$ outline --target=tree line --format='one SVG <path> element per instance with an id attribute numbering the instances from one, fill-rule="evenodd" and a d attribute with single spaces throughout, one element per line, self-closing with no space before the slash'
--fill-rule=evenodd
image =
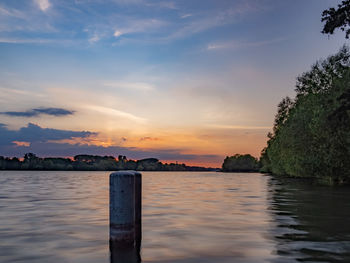
<path id="1" fill-rule="evenodd" d="M 268 134 L 267 147 L 263 149 L 260 160 L 262 165 L 261 171 L 268 172 L 278 175 L 286 175 L 294 177 L 310 177 L 329 184 L 350 184 L 350 54 L 349 47 L 344 45 L 339 52 L 315 63 L 310 70 L 297 77 L 296 90 L 296 95 L 294 99 L 286 97 L 279 103 L 277 113 L 274 121 L 273 132 Z M 337 9 L 331 8 L 323 12 L 321 21 L 325 22 L 322 34 L 333 34 L 337 27 L 346 32 L 346 39 L 350 34 L 350 0 L 340 2 Z"/>
<path id="2" fill-rule="evenodd" d="M 12 158 L 0 156 L 0 170 L 47 170 L 93 171 L 105 171 L 126 170 L 149 171 L 215 171 L 215 168 L 209 168 L 194 166 L 188 166 L 184 164 L 172 163 L 164 163 L 164 164 L 155 158 L 149 158 L 138 160 L 127 159 L 126 156 L 120 155 L 116 158 L 112 156 L 82 155 L 76 155 L 73 159 L 67 158 L 54 158 L 50 157 L 46 158 L 41 158 L 32 153 L 27 153 L 22 160 L 15 157 Z"/>
<path id="3" fill-rule="evenodd" d="M 259 163 L 251 156 L 236 155 L 225 159 L 222 171 L 239 171 L 252 169 L 260 166 L 260 171 L 285 176 L 308 178 L 314 178 L 324 183 L 331 184 L 350 184 L 350 54 L 349 47 L 345 45 L 337 53 L 315 63 L 309 70 L 298 77 L 295 90 L 296 94 L 295 98 L 284 97 L 278 105 L 272 132 L 268 134 L 267 146 L 262 151 Z M 321 33 L 332 35 L 338 28 L 346 33 L 345 37 L 350 38 L 350 0 L 340 2 L 337 8 L 330 8 L 322 13 L 321 21 L 325 23 Z"/>
<path id="4" fill-rule="evenodd" d="M 249 155 L 237 155 L 225 158 L 221 171 L 235 172 L 254 171 L 260 170 L 262 172 L 285 176 L 308 178 L 314 178 L 324 183 L 331 184 L 350 184 L 350 51 L 348 46 L 344 45 L 337 53 L 315 63 L 309 71 L 305 72 L 297 78 L 295 98 L 284 97 L 278 105 L 272 132 L 268 134 L 267 146 L 261 151 L 260 161 Z"/>
<path id="5" fill-rule="evenodd" d="M 279 175 L 287 175 L 295 177 L 313 177 L 329 183 L 350 183 L 350 52 L 348 46 L 343 46 L 338 53 L 318 62 L 312 66 L 311 70 L 298 77 L 296 87 L 296 97 L 292 99 L 288 97 L 284 98 L 279 104 L 273 127 L 273 132 L 268 135 L 267 147 L 262 151 L 261 160 L 263 165 L 262 171 L 269 172 Z"/>

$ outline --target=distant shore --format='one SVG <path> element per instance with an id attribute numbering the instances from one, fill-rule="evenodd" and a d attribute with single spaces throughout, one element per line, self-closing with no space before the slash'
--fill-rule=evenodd
<path id="1" fill-rule="evenodd" d="M 45 158 L 41 158 L 32 153 L 24 154 L 23 161 L 16 157 L 6 157 L 0 156 L 0 170 L 22 170 L 45 171 L 112 171 L 125 170 L 148 171 L 218 171 L 218 168 L 211 168 L 196 166 L 188 166 L 183 163 L 163 163 L 155 158 L 149 158 L 138 160 L 132 160 L 128 159 L 124 156 L 120 155 L 116 158 L 112 156 L 82 155 L 77 155 L 72 158 L 55 158 L 49 157 Z"/>

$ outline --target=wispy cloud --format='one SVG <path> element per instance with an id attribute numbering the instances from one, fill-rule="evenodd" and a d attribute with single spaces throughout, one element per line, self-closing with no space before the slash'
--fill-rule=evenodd
<path id="1" fill-rule="evenodd" d="M 0 43 L 4 43 L 21 44 L 29 43 L 34 44 L 40 44 L 53 43 L 53 40 L 48 39 L 34 38 L 12 38 L 10 37 L 6 38 L 0 37 Z"/>
<path id="2" fill-rule="evenodd" d="M 30 146 L 30 142 L 20 141 L 15 141 L 11 142 L 13 143 L 17 146 L 21 146 L 28 147 Z"/>
<path id="3" fill-rule="evenodd" d="M 254 126 L 236 125 L 222 125 L 217 124 L 213 125 L 209 125 L 210 128 L 220 129 L 224 129 L 241 130 L 269 130 L 273 127 L 269 126 Z"/>
<path id="4" fill-rule="evenodd" d="M 207 50 L 214 50 L 230 48 L 236 48 L 240 46 L 241 44 L 235 41 L 231 41 L 233 42 L 220 43 L 216 43 L 210 44 L 207 46 Z"/>
<path id="5" fill-rule="evenodd" d="M 101 38 L 102 37 L 95 33 L 89 38 L 89 42 L 92 43 L 98 42 Z"/>
<path id="6" fill-rule="evenodd" d="M 115 30 L 114 31 L 113 36 L 117 38 L 121 36 L 126 34 L 137 33 L 149 33 L 154 32 L 154 30 L 158 29 L 168 24 L 164 21 L 159 19 L 153 19 L 155 18 L 149 19 L 132 19 L 128 18 L 124 23 L 124 25 L 119 26 L 115 26 Z"/>
<path id="7" fill-rule="evenodd" d="M 51 5 L 49 0 L 34 0 L 37 5 L 41 11 L 45 12 L 49 9 Z"/>
<path id="8" fill-rule="evenodd" d="M 49 42 L 45 39 L 51 39 L 51 36 L 46 35 L 44 38 L 40 33 L 56 33 L 60 30 L 53 27 L 52 22 L 52 18 L 45 15 L 45 12 L 49 10 L 47 9 L 43 2 L 41 5 L 43 10 L 40 8 L 39 3 L 33 0 L 35 2 L 29 1 L 24 1 L 19 9 L 18 5 L 12 5 L 12 7 L 0 4 L 0 34 L 1 42 L 12 43 L 35 43 L 42 42 L 40 43 Z"/>
<path id="9" fill-rule="evenodd" d="M 16 9 L 11 8 L 7 8 L 3 6 L 0 5 L 0 14 L 4 16 L 14 17 L 19 18 L 24 18 L 26 17 L 24 12 L 21 11 Z"/>
<path id="10" fill-rule="evenodd" d="M 159 141 L 160 139 L 156 137 L 155 137 L 145 136 L 147 137 L 143 137 L 138 140 L 142 141 Z"/>
<path id="11" fill-rule="evenodd" d="M 150 91 L 155 90 L 155 87 L 152 85 L 147 83 L 141 82 L 107 82 L 103 84 L 106 87 L 121 89 L 135 90 L 144 91 Z"/>
<path id="12" fill-rule="evenodd" d="M 154 8 L 177 9 L 176 5 L 173 1 L 161 0 L 156 1 L 142 0 L 112 0 L 116 3 L 123 6 L 128 5 L 136 5 Z"/>
<path id="13" fill-rule="evenodd" d="M 157 18 L 143 19 L 132 17 L 123 17 L 123 20 L 115 23 L 113 35 L 116 39 L 128 34 L 140 33 L 145 34 L 149 40 L 156 42 L 163 42 L 183 38 L 217 27 L 233 23 L 241 16 L 251 12 L 257 11 L 249 5 L 243 4 L 239 4 L 236 6 L 224 10 L 220 9 L 211 11 L 199 12 L 195 15 L 192 13 L 184 13 L 182 10 L 182 15 L 178 15 L 178 21 L 171 19 Z M 170 2 L 163 2 L 167 4 L 168 8 L 177 8 Z M 194 18 L 192 19 L 184 19 L 186 18 Z"/>
<path id="14" fill-rule="evenodd" d="M 14 37 L 1 37 L 0 35 L 0 43 L 15 44 L 27 44 L 40 45 L 61 46 L 80 46 L 85 45 L 86 47 L 86 42 L 81 40 L 65 39 L 50 38 L 50 37 L 46 38 L 28 37 L 24 38 Z"/>
<path id="15" fill-rule="evenodd" d="M 14 111 L 0 112 L 0 114 L 6 115 L 12 117 L 36 117 L 40 115 L 45 115 L 56 116 L 65 116 L 74 114 L 74 111 L 64 109 L 60 108 L 36 108 L 34 109 L 33 109 L 25 111 Z"/>
<path id="16" fill-rule="evenodd" d="M 202 13 L 196 14 L 196 19 L 186 20 L 182 18 L 190 17 L 194 14 L 186 14 L 181 17 L 184 23 L 183 26 L 168 35 L 165 39 L 168 40 L 182 38 L 218 27 L 230 24 L 237 22 L 239 18 L 250 13 L 259 11 L 258 5 L 247 4 L 244 2 L 237 2 L 239 3 L 225 9 L 214 10 L 209 12 Z"/>
<path id="17" fill-rule="evenodd" d="M 55 2 L 51 0 L 33 0 L 24 3 L 23 7 L 18 9 L 17 5 L 11 4 L 0 4 L 0 13 L 4 18 L 0 20 L 0 32 L 7 32 L 7 34 L 0 34 L 0 42 L 4 43 L 49 44 L 53 43 L 64 44 L 72 44 L 76 41 L 84 41 L 91 44 L 103 41 L 116 43 L 133 42 L 146 43 L 144 42 L 163 43 L 182 38 L 217 27 L 233 23 L 241 16 L 259 10 L 259 4 L 247 3 L 240 1 L 229 4 L 219 4 L 212 10 L 200 8 L 194 10 L 184 4 L 178 5 L 174 1 L 144 0 L 118 0 L 98 1 L 92 6 L 92 1 L 59 1 Z M 130 5 L 134 5 L 135 11 L 129 12 Z M 46 12 L 53 10 L 52 15 L 48 16 Z M 145 10 L 150 11 L 150 15 L 145 15 Z M 18 32 L 25 32 L 20 38 Z M 71 43 L 60 39 L 69 39 Z M 97 5 L 102 8 L 93 8 Z"/>
<path id="18" fill-rule="evenodd" d="M 234 41 L 220 42 L 212 43 L 207 46 L 207 50 L 214 50 L 229 49 L 233 49 L 249 47 L 259 47 L 272 44 L 278 43 L 284 41 L 288 40 L 287 39 L 286 37 L 281 37 L 273 39 L 252 42 L 246 41 Z"/>
<path id="19" fill-rule="evenodd" d="M 117 38 L 123 34 L 121 31 L 117 30 L 116 30 L 113 35 L 113 36 Z"/>
<path id="20" fill-rule="evenodd" d="M 177 19 L 170 18 L 168 19 L 163 18 L 142 19 L 131 17 L 125 17 L 123 22 L 115 24 L 113 36 L 118 39 L 129 34 L 134 34 L 126 40 L 128 42 L 159 43 L 167 43 L 175 40 L 189 37 L 193 37 L 193 35 L 219 27 L 235 23 L 248 14 L 261 11 L 258 4 L 255 5 L 239 2 L 226 8 L 218 8 L 208 11 L 187 12 L 180 9 L 177 11 L 178 15 Z"/>
<path id="21" fill-rule="evenodd" d="M 190 14 L 183 14 L 185 15 L 181 15 L 180 18 L 184 19 L 190 17 L 194 15 Z"/>
<path id="22" fill-rule="evenodd" d="M 85 107 L 91 110 L 99 112 L 105 114 L 119 117 L 127 119 L 133 121 L 141 123 L 143 123 L 147 121 L 147 119 L 140 117 L 137 116 L 130 113 L 119 110 L 112 108 L 95 105 L 89 105 Z"/>
<path id="23" fill-rule="evenodd" d="M 114 0 L 112 1 L 120 5 L 132 5 L 143 4 L 141 5 L 145 4 L 145 1 L 144 0 Z"/>
<path id="24" fill-rule="evenodd" d="M 22 96 L 28 96 L 33 95 L 41 97 L 43 95 L 41 94 L 33 94 L 33 92 L 28 91 L 19 89 L 9 88 L 4 88 L 0 87 L 0 91 L 2 92 L 2 96 L 4 94 L 8 94 L 10 97 L 19 95 Z"/>
<path id="25" fill-rule="evenodd" d="M 175 3 L 171 1 L 158 1 L 154 2 L 146 2 L 145 5 L 150 7 L 154 7 L 170 9 L 177 9 L 177 7 Z"/>

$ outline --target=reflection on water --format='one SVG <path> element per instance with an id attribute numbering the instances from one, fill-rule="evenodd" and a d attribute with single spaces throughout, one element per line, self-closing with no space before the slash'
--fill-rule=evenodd
<path id="1" fill-rule="evenodd" d="M 350 187 L 338 187 L 316 186 L 304 181 L 292 179 L 271 179 L 269 181 L 270 197 L 271 203 L 270 208 L 274 218 L 277 223 L 277 227 L 272 230 L 275 239 L 277 243 L 276 248 L 277 253 L 287 259 L 297 259 L 298 261 L 317 262 L 350 262 Z"/>
<path id="2" fill-rule="evenodd" d="M 141 256 L 144 261 L 149 262 L 258 262 L 270 259 L 277 257 L 270 252 L 274 249 L 274 241 L 266 238 L 271 226 L 271 216 L 266 209 L 268 205 L 267 177 L 256 174 L 227 174 L 215 173 L 155 173 L 148 177 L 144 172 L 144 179 L 143 235 Z"/>
<path id="3" fill-rule="evenodd" d="M 122 248 L 111 241 L 110 242 L 110 263 L 140 263 L 141 261 L 140 250 L 140 246 L 132 247 L 126 247 Z"/>
<path id="4" fill-rule="evenodd" d="M 127 250 L 109 246 L 108 197 L 108 172 L 10 172 L 0 171 L 0 262 L 84 262 L 127 263 L 144 262 L 173 262 L 177 263 L 202 262 L 298 262 L 302 261 L 315 262 L 350 262 L 350 227 L 348 220 L 350 213 L 350 188 L 338 188 L 318 187 L 298 181 L 274 179 L 260 174 L 235 174 L 184 172 L 143 172 L 143 236 L 141 249 Z"/>
<path id="5" fill-rule="evenodd" d="M 108 173 L 34 172 L 12 171 L 14 172 L 0 172 L 0 262 L 48 262 L 52 263 L 61 262 L 109 262 L 108 247 L 109 224 L 108 219 Z"/>

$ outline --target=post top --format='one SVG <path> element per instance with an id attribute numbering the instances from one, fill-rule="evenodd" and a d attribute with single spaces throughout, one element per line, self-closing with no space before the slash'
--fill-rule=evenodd
<path id="1" fill-rule="evenodd" d="M 132 176 L 141 175 L 141 173 L 136 171 L 130 170 L 121 170 L 123 171 L 119 171 L 111 173 L 110 176 Z"/>

